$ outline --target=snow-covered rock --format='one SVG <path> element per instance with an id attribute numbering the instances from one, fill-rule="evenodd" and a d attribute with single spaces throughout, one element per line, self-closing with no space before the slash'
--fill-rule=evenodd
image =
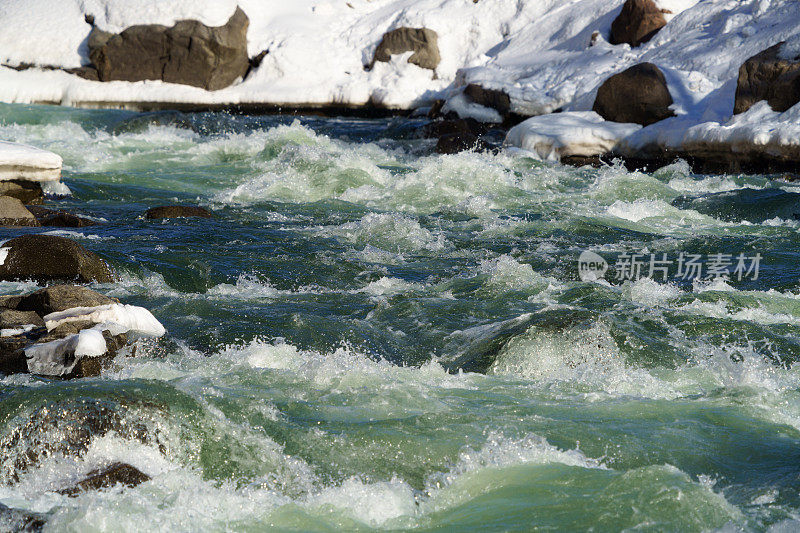
<path id="1" fill-rule="evenodd" d="M 587 157 L 604 154 L 613 150 L 621 139 L 640 129 L 638 124 L 607 122 L 595 112 L 569 112 L 544 115 L 530 118 L 512 128 L 508 133 L 505 144 L 531 152 L 540 159 L 551 161 L 558 161 L 562 158 L 572 156 Z"/>
<path id="2" fill-rule="evenodd" d="M 166 332 L 163 326 L 147 309 L 131 305 L 115 303 L 93 307 L 83 307 L 73 308 L 62 311 L 51 313 L 43 317 L 46 327 L 50 331 L 65 323 L 87 321 L 92 322 L 99 325 L 101 330 L 108 330 L 114 335 L 131 332 L 143 336 L 158 337 L 163 336 Z"/>
<path id="3" fill-rule="evenodd" d="M 7 180 L 20 180 L 46 182 L 60 180 L 62 158 L 55 153 L 22 144 L 4 141 L 0 141 L 0 181 Z"/>

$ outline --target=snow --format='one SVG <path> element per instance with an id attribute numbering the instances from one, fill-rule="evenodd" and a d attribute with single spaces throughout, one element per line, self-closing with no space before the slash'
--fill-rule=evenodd
<path id="1" fill-rule="evenodd" d="M 43 0 L 3 0 L 0 10 L 0 63 L 15 66 L 25 64 L 50 65 L 69 68 L 88 63 L 86 41 L 90 28 L 83 16 L 92 14 L 98 27 L 116 32 L 130 25 L 148 23 L 170 24 L 189 17 L 211 25 L 223 24 L 238 5 L 249 15 L 248 51 L 251 56 L 269 50 L 262 63 L 245 81 L 215 92 L 157 81 L 104 83 L 87 81 L 61 71 L 34 69 L 18 71 L 0 66 L 0 101 L 20 103 L 40 102 L 90 106 L 144 102 L 210 104 L 263 104 L 297 106 L 334 105 L 354 106 L 373 105 L 405 109 L 425 106 L 437 98 L 447 98 L 446 109 L 487 122 L 499 121 L 495 111 L 467 102 L 461 89 L 471 82 L 509 94 L 512 111 L 529 117 L 558 111 L 583 112 L 591 110 L 599 86 L 606 78 L 639 62 L 653 62 L 665 73 L 677 116 L 632 133 L 618 144 L 619 151 L 713 145 L 735 141 L 741 150 L 760 147 L 786 154 L 800 144 L 793 124 L 797 112 L 771 113 L 762 110 L 746 119 L 731 116 L 738 69 L 746 59 L 779 42 L 787 41 L 780 54 L 790 59 L 800 54 L 800 20 L 797 0 L 657 0 L 658 7 L 671 11 L 667 24 L 648 42 L 636 48 L 608 43 L 611 24 L 620 11 L 623 0 L 417 0 L 297 0 L 290 2 L 255 0 L 64 0 L 54 3 Z M 405 53 L 366 69 L 384 32 L 403 26 L 429 28 L 437 32 L 442 60 L 435 72 L 409 64 Z"/>
<path id="2" fill-rule="evenodd" d="M 77 307 L 49 314 L 43 317 L 48 330 L 52 330 L 62 324 L 77 321 L 90 321 L 97 324 L 100 330 L 107 330 L 113 335 L 131 332 L 144 336 L 159 337 L 165 335 L 165 330 L 162 324 L 146 309 L 132 305 L 120 304 L 109 304 L 95 307 Z"/>
<path id="3" fill-rule="evenodd" d="M 2 247 L 4 248 L 0 248 L 0 266 L 2 266 L 5 262 L 11 249 L 10 247 Z"/>
<path id="4" fill-rule="evenodd" d="M 4 141 L 0 141 L 0 181 L 12 179 L 24 179 L 32 181 L 54 181 L 59 180 L 62 162 L 61 157 L 54 153 L 27 145 Z"/>
<path id="5" fill-rule="evenodd" d="M 609 122 L 593 111 L 586 112 L 568 112 L 537 116 L 528 119 L 514 127 L 507 133 L 506 144 L 529 151 L 544 160 L 557 161 L 566 156 L 590 156 L 603 154 L 614 149 L 619 140 L 642 128 L 637 124 L 628 124 Z"/>

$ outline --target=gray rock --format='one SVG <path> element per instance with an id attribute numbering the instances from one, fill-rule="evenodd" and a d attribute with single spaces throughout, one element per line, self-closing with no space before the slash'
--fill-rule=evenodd
<path id="1" fill-rule="evenodd" d="M 626 0 L 619 15 L 612 23 L 609 43 L 616 44 L 629 43 L 633 48 L 648 41 L 667 23 L 663 13 L 671 13 L 666 10 L 662 10 L 651 0 Z"/>
<path id="2" fill-rule="evenodd" d="M 249 59 L 247 53 L 247 31 L 250 19 L 238 8 L 224 26 L 210 27 L 194 20 L 183 20 L 170 27 L 158 25 L 142 25 L 132 26 L 117 34 L 110 34 L 95 27 L 89 36 L 88 45 L 90 59 L 100 81 L 120 80 L 125 81 L 157 80 L 200 87 L 209 90 L 217 90 L 228 86 L 238 79 L 245 76 L 249 67 Z"/>
<path id="3" fill-rule="evenodd" d="M 747 60 L 740 68 L 738 76 L 734 107 L 734 114 L 745 112 L 755 103 L 765 99 L 774 111 L 781 112 L 788 110 L 800 101 L 800 56 L 792 59 L 780 59 L 778 55 L 784 43 L 782 42 L 763 51 Z"/>
<path id="4" fill-rule="evenodd" d="M 646 126 L 675 115 L 669 108 L 673 102 L 663 74 L 658 67 L 651 63 L 640 63 L 608 78 L 599 87 L 593 109 L 606 120 L 624 123 L 636 123 Z"/>
<path id="5" fill-rule="evenodd" d="M 5 257 L 0 267 L 0 280 L 33 280 L 39 282 L 62 281 L 75 281 L 86 283 L 94 281 L 101 282 L 114 282 L 114 275 L 103 259 L 76 242 L 66 238 L 46 235 L 25 235 L 7 241 L 0 249 Z"/>
<path id="6" fill-rule="evenodd" d="M 42 318 L 35 311 L 21 311 L 13 309 L 0 308 L 0 328 L 7 329 L 27 325 L 44 326 L 45 324 Z"/>
<path id="7" fill-rule="evenodd" d="M 389 62 L 392 55 L 408 52 L 415 52 L 409 57 L 408 62 L 427 69 L 435 70 L 441 60 L 438 45 L 438 34 L 434 31 L 427 28 L 414 28 L 402 27 L 385 33 L 376 50 L 373 61 Z"/>
<path id="8" fill-rule="evenodd" d="M 0 196 L 0 225 L 9 226 L 39 226 L 39 223 L 34 216 L 22 203 L 19 199 L 8 196 Z"/>

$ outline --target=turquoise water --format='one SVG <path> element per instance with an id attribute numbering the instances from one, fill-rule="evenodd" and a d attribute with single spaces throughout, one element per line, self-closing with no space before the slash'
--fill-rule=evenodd
<path id="1" fill-rule="evenodd" d="M 800 187 L 771 176 L 696 176 L 681 162 L 651 173 L 629 172 L 620 165 L 594 169 L 542 164 L 520 153 L 438 155 L 412 132 L 425 121 L 100 111 L 0 105 L 0 137 L 53 150 L 64 158 L 64 181 L 73 192 L 59 206 L 104 222 L 79 230 L 4 229 L 3 238 L 33 231 L 69 236 L 109 260 L 121 281 L 93 288 L 151 311 L 169 331 L 162 340 L 138 340 L 134 358 L 121 354 L 100 378 L 54 382 L 23 375 L 0 379 L 0 503 L 47 514 L 51 531 L 468 530 L 795 530 L 800 517 L 800 299 Z M 761 255 L 759 277 L 692 282 L 670 271 L 668 280 L 626 280 L 580 281 L 577 259 L 584 249 L 598 253 L 612 264 L 621 253 Z M 55 492 L 114 459 L 130 463 L 154 478 L 138 487 L 110 489 L 70 498 Z M 147 207 L 190 202 L 211 208 L 217 217 L 153 222 L 140 217 Z M 33 283 L 0 283 L 0 294 L 34 291 Z"/>

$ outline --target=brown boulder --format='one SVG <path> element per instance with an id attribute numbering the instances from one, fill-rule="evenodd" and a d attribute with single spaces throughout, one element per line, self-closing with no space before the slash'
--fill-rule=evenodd
<path id="1" fill-rule="evenodd" d="M 114 463 L 106 467 L 95 470 L 89 473 L 85 479 L 79 482 L 73 487 L 67 489 L 63 489 L 57 492 L 70 496 L 77 496 L 82 492 L 86 492 L 114 486 L 120 484 L 129 487 L 134 487 L 146 481 L 149 481 L 151 478 L 134 467 L 124 463 Z"/>
<path id="2" fill-rule="evenodd" d="M 613 45 L 627 43 L 634 47 L 650 40 L 667 22 L 663 13 L 669 13 L 658 8 L 652 0 L 626 0 L 619 15 L 612 23 L 609 42 Z"/>
<path id="3" fill-rule="evenodd" d="M 227 23 L 219 27 L 210 27 L 195 20 L 183 20 L 170 27 L 159 25 L 142 25 L 132 26 L 117 34 L 110 34 L 95 27 L 90 34 L 88 43 L 90 59 L 101 82 L 119 80 L 126 81 L 159 80 L 171 83 L 190 85 L 210 90 L 217 90 L 228 86 L 246 75 L 249 65 L 247 50 L 247 31 L 250 19 L 238 7 Z"/>
<path id="4" fill-rule="evenodd" d="M 765 99 L 774 111 L 781 112 L 788 110 L 800 101 L 800 57 L 786 59 L 778 57 L 784 42 L 775 45 L 746 60 L 739 70 L 734 106 L 734 114 L 745 112 L 755 103 Z"/>
<path id="5" fill-rule="evenodd" d="M 5 180 L 0 182 L 0 196 L 9 196 L 18 199 L 25 205 L 40 204 L 44 201 L 44 194 L 40 184 L 37 182 L 22 180 Z"/>
<path id="6" fill-rule="evenodd" d="M 494 109 L 502 115 L 508 114 L 511 108 L 510 103 L 510 97 L 505 91 L 492 89 L 487 89 L 475 84 L 468 84 L 464 90 L 464 94 L 477 104 Z"/>
<path id="7" fill-rule="evenodd" d="M 42 318 L 34 311 L 22 311 L 14 309 L 4 308 L 0 308 L 0 328 L 13 328 L 33 324 L 33 325 L 43 327 L 45 324 Z"/>
<path id="8" fill-rule="evenodd" d="M 415 28 L 401 27 L 385 33 L 375 52 L 373 62 L 377 61 L 386 62 L 390 61 L 391 55 L 404 53 L 409 51 L 414 52 L 407 61 L 425 69 L 435 70 L 441 60 L 438 45 L 438 34 L 434 31 L 427 28 Z"/>
<path id="9" fill-rule="evenodd" d="M 22 203 L 19 199 L 7 196 L 0 196 L 0 226 L 39 226 L 38 222 L 34 216 Z"/>
<path id="10" fill-rule="evenodd" d="M 101 258 L 78 243 L 67 238 L 44 235 L 24 235 L 7 241 L 0 249 L 0 255 L 3 259 L 0 269 L 0 280 L 14 281 L 19 280 L 33 280 L 39 282 L 62 281 L 75 281 L 86 283 L 94 281 L 101 282 L 114 282 L 114 277 L 110 268 Z"/>
<path id="11" fill-rule="evenodd" d="M 210 218 L 214 216 L 211 212 L 204 208 L 196 206 L 172 205 L 170 206 L 161 206 L 149 209 L 145 214 L 145 218 L 150 219 L 178 218 L 195 217 Z"/>
<path id="12" fill-rule="evenodd" d="M 622 72 L 612 76 L 602 83 L 598 90 L 593 110 L 609 121 L 624 123 L 636 123 L 646 126 L 675 115 L 669 108 L 673 101 L 668 89 L 663 73 L 653 63 L 640 63 Z"/>

